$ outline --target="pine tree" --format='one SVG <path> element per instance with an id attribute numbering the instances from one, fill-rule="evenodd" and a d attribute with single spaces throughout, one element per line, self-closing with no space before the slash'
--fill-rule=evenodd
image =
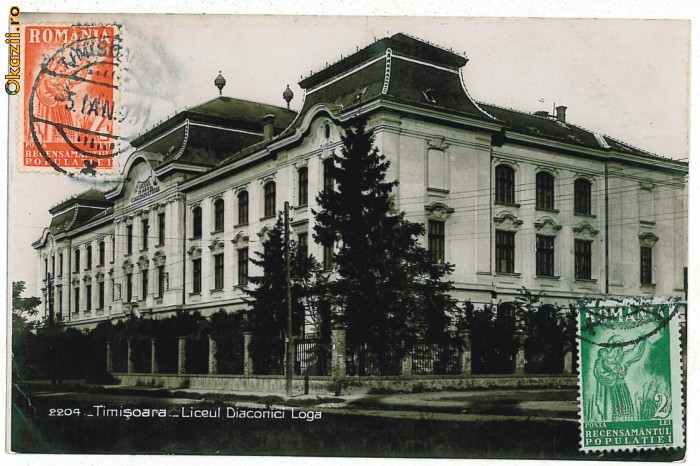
<path id="1" fill-rule="evenodd" d="M 419 339 L 425 338 L 434 342 L 445 342 L 450 338 L 448 332 L 450 313 L 456 310 L 456 303 L 449 294 L 453 284 L 443 278 L 452 271 L 452 265 L 442 266 L 433 263 L 428 252 L 419 244 L 419 238 L 426 233 L 423 224 L 407 221 L 404 212 L 395 212 L 392 191 L 399 182 L 384 180 L 390 163 L 375 147 L 373 133 L 365 130 L 365 121 L 356 121 L 345 127 L 340 154 L 333 154 L 332 174 L 336 184 L 335 189 L 322 192 L 316 199 L 323 210 L 316 214 L 315 237 L 319 243 L 337 247 L 337 273 L 329 286 L 336 310 L 335 321 L 347 327 L 348 344 L 352 347 L 367 344 L 378 353 L 391 349 L 403 354 Z"/>
<path id="2" fill-rule="evenodd" d="M 285 335 L 287 328 L 286 276 L 285 269 L 284 224 L 280 214 L 264 245 L 264 253 L 256 252 L 257 258 L 250 260 L 263 269 L 263 275 L 249 278 L 250 283 L 256 285 L 245 290 L 252 298 L 251 305 L 246 314 L 246 324 L 252 335 L 250 351 L 254 362 L 254 372 L 259 373 L 282 373 L 285 350 Z M 299 337 L 303 335 L 306 321 L 311 320 L 312 325 L 319 313 L 318 308 L 319 299 L 316 293 L 316 277 L 320 272 L 320 267 L 313 256 L 306 257 L 294 241 L 290 241 L 292 293 L 292 317 L 293 337 Z"/>

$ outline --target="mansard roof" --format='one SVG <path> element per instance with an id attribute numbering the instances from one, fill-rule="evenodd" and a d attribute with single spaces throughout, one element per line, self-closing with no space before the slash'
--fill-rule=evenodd
<path id="1" fill-rule="evenodd" d="M 226 157 L 263 140 L 263 118 L 268 115 L 273 115 L 273 135 L 281 133 L 294 119 L 296 112 L 282 107 L 240 99 L 222 96 L 183 111 L 179 113 L 133 140 L 132 145 L 140 150 L 151 152 L 160 155 L 162 159 L 161 166 L 174 161 L 201 166 L 215 166 Z"/>
<path id="2" fill-rule="evenodd" d="M 102 208 L 112 207 L 112 202 L 106 200 L 105 192 L 97 189 L 90 189 L 71 197 L 50 208 L 49 212 L 53 214 L 64 210 L 74 205 L 79 204 L 83 206 L 88 206 Z"/>
<path id="3" fill-rule="evenodd" d="M 109 216 L 113 211 L 113 202 L 106 200 L 104 192 L 96 189 L 90 189 L 65 200 L 48 210 L 53 215 L 47 231 L 54 237 L 71 231 L 100 218 Z M 36 248 L 43 247 L 47 238 L 47 232 L 45 231 L 41 238 L 35 241 L 32 245 Z"/>
<path id="4" fill-rule="evenodd" d="M 598 150 L 611 150 L 643 157 L 651 157 L 672 160 L 657 154 L 652 153 L 623 142 L 604 134 L 591 131 L 566 120 L 560 121 L 552 115 L 546 114 L 538 115 L 485 103 L 479 102 L 480 107 L 499 120 L 504 123 L 504 129 L 527 135 Z M 683 165 L 682 161 L 677 164 Z"/>

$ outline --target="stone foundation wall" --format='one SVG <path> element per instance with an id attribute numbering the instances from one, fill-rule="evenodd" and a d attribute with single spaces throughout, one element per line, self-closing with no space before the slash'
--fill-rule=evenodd
<path id="1" fill-rule="evenodd" d="M 558 388 L 576 388 L 577 377 L 552 375 L 537 375 L 517 376 L 507 375 L 505 376 L 477 376 L 473 377 L 453 376 L 373 377 L 348 377 L 337 379 L 330 377 L 294 377 L 293 382 L 293 391 L 295 395 L 307 393 L 321 395 L 348 394 L 365 394 L 377 391 L 398 392 L 475 389 Z M 145 374 L 133 373 L 114 373 L 113 375 L 123 386 L 143 386 L 172 389 L 195 389 L 228 392 L 249 392 L 262 394 L 285 394 L 285 376 L 211 375 Z"/>

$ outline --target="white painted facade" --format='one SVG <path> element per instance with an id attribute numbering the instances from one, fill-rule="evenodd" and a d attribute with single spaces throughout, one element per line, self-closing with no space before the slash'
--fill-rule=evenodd
<path id="1" fill-rule="evenodd" d="M 234 311 L 246 307 L 238 280 L 238 251 L 247 247 L 249 258 L 262 251 L 262 242 L 276 218 L 264 216 L 264 188 L 267 183 L 276 183 L 276 212 L 288 201 L 292 206 L 292 235 L 308 234 L 309 253 L 321 260 L 323 248 L 313 241 L 314 210 L 319 210 L 315 198 L 323 186 L 323 161 L 340 147 L 341 124 L 360 113 L 368 116 L 368 126 L 374 129 L 376 147 L 392 161 L 387 179 L 399 179 L 395 193 L 397 207 L 407 213 L 407 219 L 427 224 L 430 219 L 445 222 L 445 261 L 454 264 L 455 298 L 475 302 L 512 301 L 522 288 L 543 293 L 544 303 L 564 305 L 580 297 L 625 296 L 684 296 L 684 269 L 687 265 L 687 165 L 637 150 L 619 150 L 614 147 L 588 147 L 521 133 L 497 121 L 478 121 L 468 116 L 379 100 L 348 110 L 324 102 L 303 109 L 290 129 L 248 152 L 244 157 L 204 170 L 162 172 L 153 168 L 161 159 L 149 152 L 137 150 L 126 164 L 124 184 L 106 195 L 114 211 L 56 237 L 49 229 L 35 246 L 38 252 L 41 288 L 37 293 L 47 299 L 46 276 L 52 260 L 63 260 L 63 273 L 54 273 L 54 309 L 70 325 L 91 326 L 102 320 L 123 318 L 137 310 L 141 315 L 164 316 L 181 309 L 196 309 L 206 314 L 223 309 Z M 515 232 L 513 273 L 496 272 L 495 231 Z M 515 202 L 506 206 L 495 201 L 495 167 L 508 164 L 515 172 Z M 554 274 L 546 277 L 536 275 L 536 235 L 554 237 Z M 536 174 L 544 170 L 554 176 L 554 209 L 536 209 Z M 591 241 L 590 279 L 575 279 L 574 244 L 576 239 Z M 574 213 L 574 182 L 581 177 L 591 184 L 591 214 Z M 652 247 L 652 284 L 640 283 L 640 247 Z M 75 271 L 71 263 L 78 248 L 83 258 L 88 244 L 93 246 L 93 266 Z M 308 168 L 308 205 L 298 206 L 299 168 Z M 248 192 L 248 223 L 239 225 L 238 193 Z M 215 201 L 224 200 L 224 229 L 215 232 Z M 223 287 L 215 287 L 215 255 L 223 254 Z M 198 206 L 202 213 L 202 237 L 193 237 L 193 210 Z M 193 291 L 194 261 L 201 260 L 201 291 Z M 165 242 L 158 245 L 158 214 L 165 214 Z M 158 266 L 164 266 L 165 286 L 161 297 L 158 293 Z M 106 244 L 104 265 L 98 265 L 97 252 L 102 239 Z M 150 224 L 147 247 L 142 242 L 144 219 Z M 132 274 L 132 300 L 126 301 L 127 277 Z M 104 306 L 98 310 L 99 283 L 104 283 Z M 127 227 L 132 226 L 132 252 L 127 251 Z M 142 199 L 136 197 L 144 182 L 152 185 Z M 142 290 L 141 272 L 148 271 L 148 290 Z M 494 143 L 494 134 L 505 134 L 504 142 Z M 249 275 L 262 274 L 249 262 Z M 87 289 L 92 291 L 91 308 L 87 309 Z M 75 289 L 80 295 L 79 308 L 75 309 Z M 413 66 L 433 66 L 413 59 Z"/>

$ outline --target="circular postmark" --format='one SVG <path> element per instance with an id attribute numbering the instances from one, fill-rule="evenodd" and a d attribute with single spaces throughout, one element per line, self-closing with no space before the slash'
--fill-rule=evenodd
<path id="1" fill-rule="evenodd" d="M 75 39 L 59 47 L 42 62 L 32 86 L 27 105 L 28 131 L 36 150 L 46 163 L 59 172 L 72 176 L 78 173 L 94 176 L 99 169 L 110 169 L 115 156 L 129 149 L 117 132 L 118 112 L 116 108 L 118 100 L 119 36 L 114 33 L 115 27 L 90 28 L 74 25 L 71 29 Z"/>
<path id="2" fill-rule="evenodd" d="M 642 302 L 632 304 L 628 303 L 608 303 L 604 305 L 597 304 L 592 306 L 579 302 L 578 307 L 581 317 L 581 324 L 578 338 L 590 344 L 605 348 L 618 348 L 637 345 L 641 341 L 649 339 L 663 330 L 679 312 L 680 307 L 674 300 L 662 303 Z M 595 338 L 599 330 L 608 330 L 616 332 L 616 338 Z"/>

